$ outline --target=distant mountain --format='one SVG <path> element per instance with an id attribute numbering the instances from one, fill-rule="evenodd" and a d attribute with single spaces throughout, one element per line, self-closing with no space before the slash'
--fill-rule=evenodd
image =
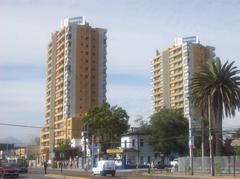
<path id="1" fill-rule="evenodd" d="M 16 138 L 10 136 L 5 138 L 0 138 L 0 143 L 3 143 L 14 144 L 15 147 L 19 147 L 24 146 L 27 144 L 23 144 L 25 143 L 20 140 Z"/>

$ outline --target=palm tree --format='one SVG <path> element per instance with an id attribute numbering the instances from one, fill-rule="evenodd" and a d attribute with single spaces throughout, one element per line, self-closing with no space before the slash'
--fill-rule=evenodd
<path id="1" fill-rule="evenodd" d="M 228 61 L 222 64 L 219 58 L 215 58 L 217 59 L 212 59 L 206 64 L 201 67 L 198 72 L 194 74 L 190 84 L 191 89 L 191 93 L 194 106 L 203 110 L 206 115 L 209 108 L 211 112 L 210 118 L 212 126 L 215 131 L 213 131 L 215 135 L 215 155 L 221 155 L 222 147 L 222 122 L 223 116 L 230 117 L 235 115 L 235 110 L 240 108 L 240 76 L 238 76 L 240 72 L 234 64 L 234 62 L 229 63 Z"/>

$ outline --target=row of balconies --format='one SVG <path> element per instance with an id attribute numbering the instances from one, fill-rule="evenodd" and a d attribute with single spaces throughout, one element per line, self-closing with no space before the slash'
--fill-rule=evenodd
<path id="1" fill-rule="evenodd" d="M 174 79 L 170 81 L 170 85 L 173 84 L 175 84 L 179 82 L 182 82 L 184 80 L 181 78 L 172 78 Z"/>
<path id="2" fill-rule="evenodd" d="M 179 75 L 181 74 L 181 76 L 183 72 L 181 68 L 173 70 L 171 68 L 170 72 L 170 76 L 174 76 Z"/>
<path id="3" fill-rule="evenodd" d="M 63 99 L 61 99 L 57 101 L 56 100 L 55 105 L 57 107 L 59 105 L 63 104 Z"/>
<path id="4" fill-rule="evenodd" d="M 41 142 L 41 149 L 43 149 L 47 147 L 49 147 L 49 141 L 43 141 L 45 142 Z"/>
<path id="5" fill-rule="evenodd" d="M 56 89 L 55 93 L 57 93 L 62 90 L 63 90 L 63 86 L 65 85 L 61 82 L 60 83 L 60 79 L 56 84 L 58 85 L 56 85 Z M 63 81 L 63 80 L 62 79 L 62 81 Z"/>
<path id="6" fill-rule="evenodd" d="M 62 116 L 55 116 L 55 122 L 57 122 L 63 120 Z"/>
<path id="7" fill-rule="evenodd" d="M 179 101 L 181 102 L 170 102 L 170 107 L 180 109 L 178 108 L 183 108 L 183 102 Z"/>
<path id="8" fill-rule="evenodd" d="M 56 70 L 56 75 L 55 79 L 57 79 L 63 76 L 64 74 L 64 68 L 59 69 L 57 72 Z"/>
<path id="9" fill-rule="evenodd" d="M 64 43 L 65 39 L 65 35 L 64 31 L 61 31 L 57 33 L 57 46 L 58 46 L 62 43 Z"/>
<path id="10" fill-rule="evenodd" d="M 171 65 L 175 63 L 182 62 L 182 55 L 177 55 L 179 56 L 169 57 L 169 65 Z"/>
<path id="11" fill-rule="evenodd" d="M 54 128 L 56 129 L 60 129 L 64 128 L 64 122 L 60 121 L 56 121 L 58 122 L 55 122 L 55 124 Z"/>
<path id="12" fill-rule="evenodd" d="M 50 117 L 50 111 L 46 112 L 45 116 L 46 118 Z"/>
<path id="13" fill-rule="evenodd" d="M 154 98 L 155 100 L 162 99 L 163 95 L 164 94 L 154 94 Z"/>
<path id="14" fill-rule="evenodd" d="M 63 108 L 62 110 L 62 105 L 61 107 L 55 108 L 55 112 L 56 114 L 62 112 Z"/>
<path id="15" fill-rule="evenodd" d="M 156 95 L 163 94 L 163 90 L 157 90 L 159 91 L 154 91 L 154 95 Z"/>
<path id="16" fill-rule="evenodd" d="M 64 67 L 64 62 L 62 61 L 58 63 L 56 67 L 56 72 L 57 72 L 63 69 Z"/>
<path id="17" fill-rule="evenodd" d="M 60 97 L 60 99 L 63 98 L 63 90 L 57 90 L 60 91 L 56 93 L 55 98 L 56 96 L 55 103 L 57 98 L 57 101 Z"/>
<path id="18" fill-rule="evenodd" d="M 57 48 L 56 49 L 57 53 L 63 49 L 64 49 L 64 40 L 62 41 L 58 41 L 57 44 Z"/>
<path id="19" fill-rule="evenodd" d="M 182 104 L 184 100 L 182 95 L 180 95 L 173 97 L 171 95 L 170 99 L 170 103 L 175 103 L 182 102 Z"/>
<path id="20" fill-rule="evenodd" d="M 64 50 L 63 49 L 56 54 L 56 60 L 57 58 L 56 62 L 56 66 L 57 65 L 63 61 L 64 61 Z"/>
<path id="21" fill-rule="evenodd" d="M 182 67 L 183 65 L 182 61 L 177 61 L 179 62 L 170 63 L 172 64 L 168 67 L 171 69 L 173 69 L 177 67 L 178 69 L 178 67 Z"/>
<path id="22" fill-rule="evenodd" d="M 63 113 L 62 109 L 61 111 L 56 112 L 55 110 L 55 117 L 60 116 L 62 117 Z"/>
<path id="23" fill-rule="evenodd" d="M 172 90 L 179 89 L 179 90 L 183 88 L 183 84 L 180 82 L 181 83 L 178 82 L 174 84 L 171 84 L 175 86 L 170 86 L 171 91 Z"/>
<path id="24" fill-rule="evenodd" d="M 48 133 L 49 131 L 49 127 L 43 127 L 41 130 L 42 133 Z"/>
<path id="25" fill-rule="evenodd" d="M 46 141 L 44 140 L 49 140 L 49 134 L 45 134 L 41 136 L 41 140 Z"/>
<path id="26" fill-rule="evenodd" d="M 169 56 L 174 56 L 178 55 L 182 53 L 182 49 L 181 46 L 178 46 L 178 47 L 170 49 L 169 52 Z"/>

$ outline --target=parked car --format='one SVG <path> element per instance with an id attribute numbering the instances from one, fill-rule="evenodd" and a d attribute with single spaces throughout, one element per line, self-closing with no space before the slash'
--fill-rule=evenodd
<path id="1" fill-rule="evenodd" d="M 116 171 L 115 164 L 113 160 L 101 160 L 103 161 L 98 161 L 97 164 L 97 166 L 92 169 L 93 176 L 94 175 L 100 174 L 102 176 L 107 176 L 105 175 L 110 174 L 114 177 L 116 173 Z"/>
<path id="2" fill-rule="evenodd" d="M 21 166 L 23 167 L 20 166 L 15 167 L 18 169 L 19 173 L 28 173 L 28 167 L 25 167 Z"/>
<path id="3" fill-rule="evenodd" d="M 3 177 L 8 176 L 13 177 L 17 177 L 15 178 L 19 177 L 19 173 L 18 169 L 13 166 L 12 166 L 8 164 L 2 164 L 0 167 L 0 176 Z"/>
<path id="4" fill-rule="evenodd" d="M 170 166 L 172 165 L 168 165 L 159 163 L 155 165 L 154 168 L 160 169 L 164 169 L 172 167 Z"/>
<path id="5" fill-rule="evenodd" d="M 174 160 L 170 162 L 170 165 L 173 166 L 178 165 L 178 159 L 176 157 Z"/>
<path id="6" fill-rule="evenodd" d="M 28 163 L 26 159 L 20 158 L 14 157 L 16 158 L 9 158 L 7 159 L 7 163 L 8 163 L 12 166 L 13 166 L 19 170 L 19 173 L 28 173 Z"/>

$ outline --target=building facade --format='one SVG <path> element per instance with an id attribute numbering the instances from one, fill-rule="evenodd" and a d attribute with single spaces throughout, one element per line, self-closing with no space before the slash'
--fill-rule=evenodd
<path id="1" fill-rule="evenodd" d="M 62 20 L 60 30 L 52 33 L 51 39 L 48 45 L 47 75 L 46 100 L 45 126 L 41 129 L 40 152 L 42 160 L 47 160 L 54 157 L 54 149 L 61 141 L 81 138 L 82 124 L 81 119 L 91 107 L 102 105 L 106 99 L 106 53 L 107 43 L 106 30 L 101 28 L 95 28 L 91 27 L 84 17 L 75 17 Z"/>
<path id="2" fill-rule="evenodd" d="M 126 162 L 125 166 L 137 166 L 137 165 L 141 166 L 145 166 L 158 159 L 157 156 L 158 153 L 154 151 L 153 146 L 152 147 L 149 143 L 149 135 L 143 133 L 138 131 L 139 130 L 133 130 L 121 136 L 121 147 L 124 151 L 125 162 Z"/>
<path id="3" fill-rule="evenodd" d="M 193 108 L 192 104 L 189 100 L 189 90 L 190 80 L 193 74 L 198 71 L 200 66 L 204 64 L 211 58 L 215 56 L 214 52 L 215 48 L 208 46 L 203 46 L 200 42 L 197 36 L 190 36 L 192 37 L 177 38 L 175 41 L 174 45 L 173 45 L 160 53 L 157 51 L 156 55 L 152 61 L 152 89 L 153 113 L 159 112 L 161 109 L 165 108 L 182 109 L 183 113 L 186 118 L 190 118 L 191 116 L 198 117 L 198 110 Z"/>

